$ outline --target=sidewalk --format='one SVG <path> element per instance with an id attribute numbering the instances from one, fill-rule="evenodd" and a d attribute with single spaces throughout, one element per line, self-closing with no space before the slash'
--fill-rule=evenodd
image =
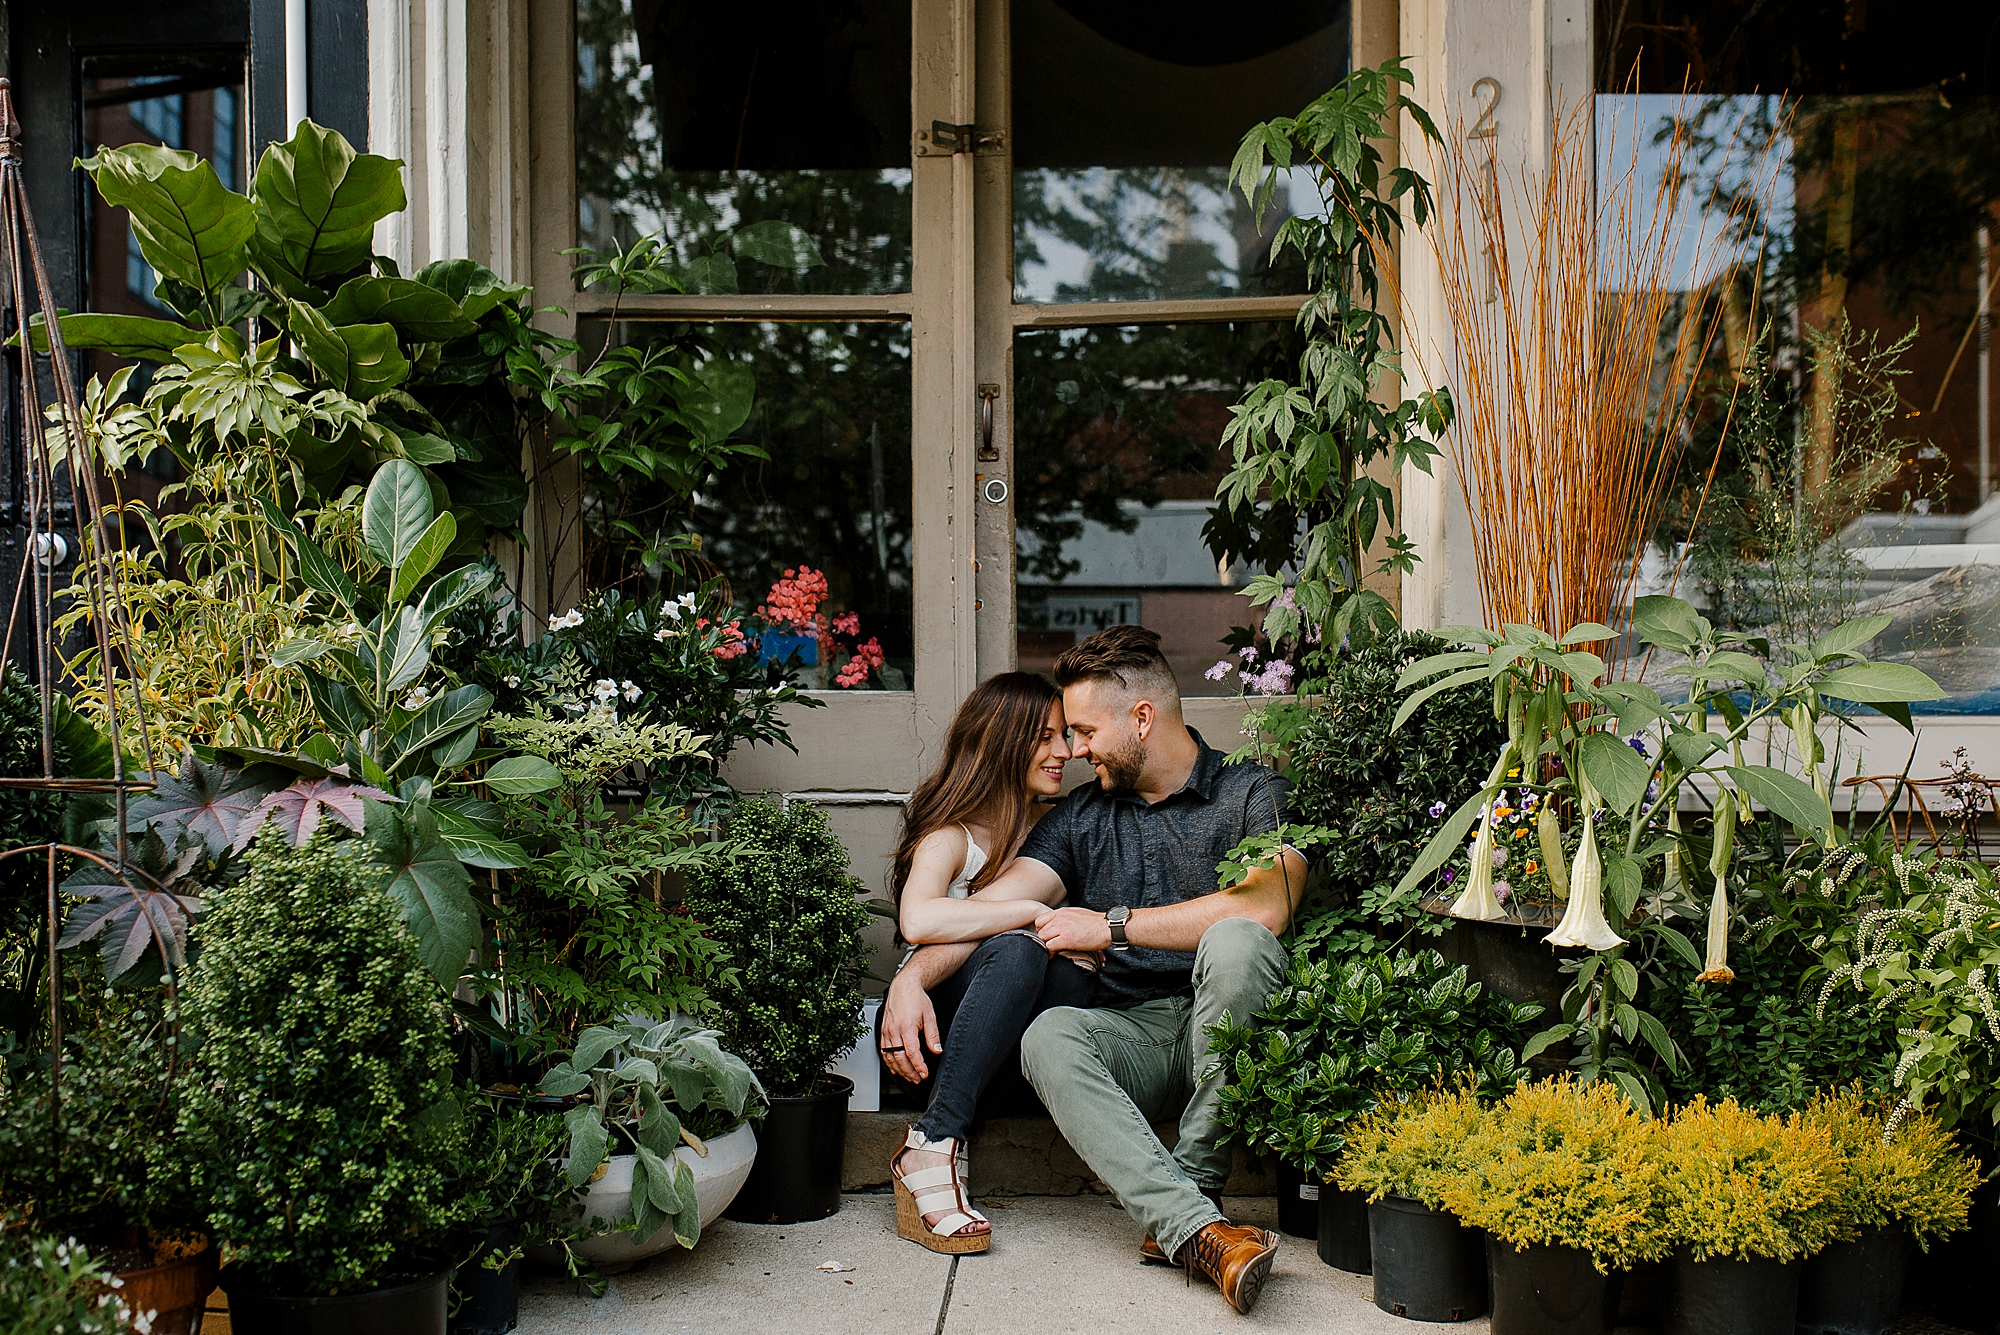
<path id="1" fill-rule="evenodd" d="M 1254 1314 L 1239 1318 L 1204 1278 L 1138 1262 L 1140 1232 L 1107 1196 L 982 1198 L 996 1234 L 991 1251 L 954 1262 L 896 1237 L 891 1195 L 847 1195 L 837 1216 L 810 1225 L 754 1226 L 718 1220 L 694 1252 L 676 1251 L 614 1279 L 605 1298 L 593 1301 L 550 1272 L 531 1272 L 522 1296 L 520 1335 L 724 1335 L 731 1332 L 795 1332 L 799 1335 L 1040 1335 L 1138 1335 L 1245 1335 L 1249 1332 L 1312 1332 L 1316 1335 L 1410 1335 L 1410 1327 L 1372 1306 L 1370 1278 L 1343 1273 L 1320 1263 L 1311 1240 L 1286 1237 Z M 1231 1218 L 1275 1228 L 1275 1202 L 1269 1197 L 1230 1199 Z M 1456 1329 L 1484 1335 L 1488 1323 L 1482 1319 Z M 834 1273 L 817 1268 L 831 1260 L 854 1268 Z"/>

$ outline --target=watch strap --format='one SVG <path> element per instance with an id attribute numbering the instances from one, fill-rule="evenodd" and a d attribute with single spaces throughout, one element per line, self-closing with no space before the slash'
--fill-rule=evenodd
<path id="1" fill-rule="evenodd" d="M 1129 906 L 1119 905 L 1110 910 L 1106 915 L 1111 937 L 1113 949 L 1122 950 L 1129 948 L 1126 928 L 1131 911 Z"/>

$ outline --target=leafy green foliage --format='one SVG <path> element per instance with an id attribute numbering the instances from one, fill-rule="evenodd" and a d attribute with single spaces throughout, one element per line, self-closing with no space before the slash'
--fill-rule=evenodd
<path id="1" fill-rule="evenodd" d="M 1355 1120 L 1348 1132 L 1346 1148 L 1334 1166 L 1332 1180 L 1341 1190 L 1365 1192 L 1371 1201 L 1394 1195 L 1416 1200 L 1433 1209 L 1444 1209 L 1444 1191 L 1462 1177 L 1476 1152 L 1475 1138 L 1484 1124 L 1484 1107 L 1472 1090 L 1461 1088 L 1456 1090 L 1400 1095 L 1384 1101 Z"/>
<path id="2" fill-rule="evenodd" d="M 1246 1026 L 1226 1018 L 1209 1029 L 1210 1050 L 1225 1081 L 1216 1105 L 1226 1143 L 1239 1143 L 1252 1153 L 1272 1152 L 1316 1178 L 1325 1176 L 1343 1147 L 1345 1124 L 1391 1093 L 1411 1093 L 1463 1078 L 1487 1099 L 1500 1097 L 1526 1075 L 1512 1048 L 1542 1007 L 1512 1003 L 1469 981 L 1465 966 L 1450 966 L 1434 950 L 1412 955 L 1381 954 L 1346 965 L 1295 957 L 1286 983 Z"/>
<path id="3" fill-rule="evenodd" d="M 180 1082 L 176 1140 L 193 1188 L 207 1195 L 213 1229 L 237 1247 L 239 1262 L 267 1283 L 298 1294 L 362 1291 L 411 1261 L 455 1218 L 434 1149 L 442 1120 L 435 1112 L 449 1096 L 450 1037 L 443 1003 L 373 866 L 351 846 L 335 845 L 325 833 L 296 851 L 268 830 L 251 851 L 252 874 L 232 893 L 222 896 L 199 930 L 205 947 L 186 988 L 184 1020 L 200 1045 Z"/>
<path id="4" fill-rule="evenodd" d="M 1611 1084 L 1585 1085 L 1562 1079 L 1522 1085 L 1488 1112 L 1470 1145 L 1464 1173 L 1442 1187 L 1443 1204 L 1468 1227 L 1481 1228 L 1520 1250 L 1531 1244 L 1575 1247 L 1589 1252 L 1602 1272 L 1659 1257 L 1664 1250 L 1653 1228 L 1652 1203 L 1658 1172 L 1645 1119 Z"/>
<path id="5" fill-rule="evenodd" d="M 826 1067 L 853 1044 L 862 1031 L 858 978 L 865 959 L 861 934 L 871 915 L 861 901 L 866 888 L 848 872 L 848 854 L 819 810 L 798 800 L 781 807 L 766 799 L 743 802 L 723 827 L 730 854 L 689 872 L 685 909 L 725 949 L 734 972 L 714 989 L 724 1011 L 720 1026 L 726 1048 L 743 1056 L 773 1094 L 796 1097 L 822 1089 Z"/>
<path id="6" fill-rule="evenodd" d="M 15 1335 L 122 1335 L 130 1328 L 133 1315 L 110 1286 L 111 1275 L 84 1245 L 57 1236 L 26 1236 L 26 1222 L 0 1217 L 0 1327 Z"/>
<path id="7" fill-rule="evenodd" d="M 696 1155 L 707 1156 L 705 1140 L 761 1115 L 767 1105 L 762 1086 L 742 1059 L 720 1048 L 717 1033 L 680 1020 L 653 1025 L 625 1023 L 587 1028 L 579 1034 L 574 1052 L 544 1075 L 542 1093 L 569 1097 L 588 1091 L 588 1101 L 570 1109 L 564 1118 L 570 1145 L 562 1168 L 572 1187 L 583 1188 L 612 1153 L 636 1155 L 631 1186 L 638 1242 L 644 1243 L 670 1221 L 680 1245 L 692 1248 L 699 1239 L 700 1221 L 692 1174 L 686 1161 L 676 1154 L 683 1143 Z"/>
<path id="8" fill-rule="evenodd" d="M 1254 605 L 1269 605 L 1263 628 L 1271 641 L 1339 642 L 1351 632 L 1366 637 L 1372 625 L 1394 626 L 1393 612 L 1379 594 L 1363 591 L 1364 555 L 1386 525 L 1388 551 L 1377 574 L 1412 569 L 1415 549 L 1396 530 L 1393 495 L 1370 467 L 1383 460 L 1392 474 L 1410 465 L 1428 472 L 1438 449 L 1428 441 L 1450 425 L 1450 394 L 1438 389 L 1386 408 L 1372 394 L 1396 366 L 1391 325 L 1379 307 L 1378 258 L 1388 252 L 1402 227 L 1401 199 L 1421 226 L 1432 208 L 1430 187 L 1414 169 L 1386 166 L 1377 144 L 1403 111 L 1433 143 L 1438 136 L 1426 113 L 1396 89 L 1412 79 L 1400 60 L 1376 68 L 1357 70 L 1298 114 L 1253 126 L 1243 140 L 1230 174 L 1260 218 L 1294 168 L 1305 170 L 1319 191 L 1324 216 L 1287 217 L 1273 238 L 1272 257 L 1292 247 L 1305 259 L 1310 294 L 1297 319 L 1308 341 L 1293 381 L 1269 379 L 1247 390 L 1223 436 L 1234 464 L 1217 489 L 1220 514 L 1206 531 L 1212 546 L 1228 543 L 1227 525 L 1247 511 L 1292 538 L 1294 576 L 1274 569 L 1254 580 L 1248 592 Z"/>

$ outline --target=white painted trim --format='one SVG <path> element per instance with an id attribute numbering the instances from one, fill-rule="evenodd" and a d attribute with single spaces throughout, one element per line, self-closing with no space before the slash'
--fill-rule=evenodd
<path id="1" fill-rule="evenodd" d="M 467 0 L 424 0 L 424 50 L 423 147 L 425 159 L 425 246 L 424 261 L 470 255 L 467 165 L 468 135 Z"/>
<path id="2" fill-rule="evenodd" d="M 2000 564 L 2000 543 L 1963 543 L 1959 544 L 1907 545 L 1850 548 L 1849 555 L 1873 569 L 1888 570 L 1941 570 L 1964 565 Z"/>
<path id="3" fill-rule="evenodd" d="M 414 201 L 415 183 L 407 163 L 411 151 L 410 94 L 411 65 L 409 0 L 368 0 L 369 148 L 372 153 L 404 162 L 403 179 L 406 197 Z M 406 275 L 414 269 L 414 239 L 410 212 L 399 211 L 378 222 L 374 242 L 377 253 L 390 257 Z"/>
<path id="4" fill-rule="evenodd" d="M 309 56 L 307 0 L 286 0 L 284 22 L 287 120 L 284 127 L 285 137 L 289 139 L 300 121 L 309 115 Z"/>

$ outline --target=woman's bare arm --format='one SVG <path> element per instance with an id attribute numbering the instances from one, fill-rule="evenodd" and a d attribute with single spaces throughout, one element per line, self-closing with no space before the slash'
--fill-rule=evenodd
<path id="1" fill-rule="evenodd" d="M 975 941 L 1007 931 L 1031 926 L 1046 906 L 1042 899 L 1015 891 L 998 895 L 987 893 L 1012 877 L 1012 868 L 1002 874 L 987 890 L 963 900 L 950 899 L 947 888 L 963 867 L 967 854 L 967 837 L 962 830 L 951 828 L 933 831 L 918 844 L 902 894 L 899 915 L 899 929 L 906 942 L 926 944 Z"/>

